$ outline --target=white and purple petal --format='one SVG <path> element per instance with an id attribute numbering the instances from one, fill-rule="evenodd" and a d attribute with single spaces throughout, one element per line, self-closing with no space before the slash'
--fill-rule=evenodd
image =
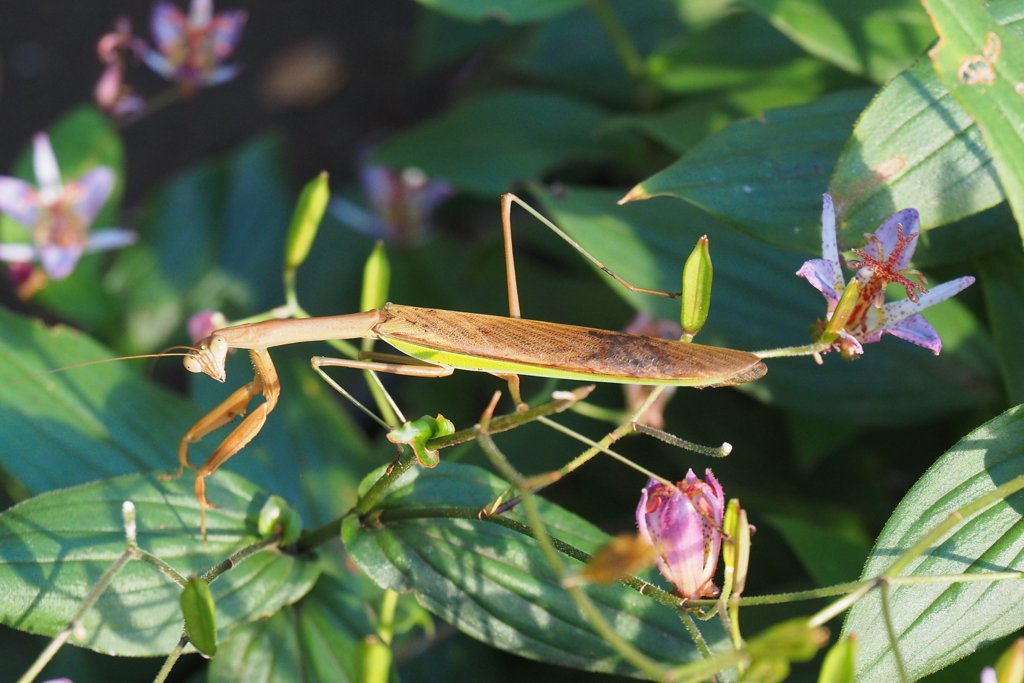
<path id="1" fill-rule="evenodd" d="M 151 49 L 144 55 L 143 60 L 147 66 L 160 75 L 169 80 L 174 80 L 177 75 L 177 67 L 161 54 Z"/>
<path id="2" fill-rule="evenodd" d="M 76 182 L 80 195 L 72 208 L 84 225 L 90 225 L 111 194 L 116 180 L 113 170 L 105 166 L 100 166 L 89 171 Z"/>
<path id="3" fill-rule="evenodd" d="M 187 17 L 177 6 L 169 2 L 158 2 L 153 9 L 150 21 L 150 28 L 158 51 L 162 53 L 172 52 L 182 40 L 187 26 Z"/>
<path id="4" fill-rule="evenodd" d="M 49 205 L 59 200 L 63 193 L 63 188 L 58 164 L 49 138 L 46 133 L 37 133 L 33 138 L 33 162 L 40 200 L 42 204 Z"/>
<path id="5" fill-rule="evenodd" d="M 27 228 L 31 229 L 38 222 L 40 209 L 38 205 L 38 196 L 34 187 L 25 181 L 18 178 L 8 177 L 0 177 L 0 212 L 6 213 Z"/>
<path id="6" fill-rule="evenodd" d="M 134 231 L 118 228 L 107 228 L 90 233 L 85 244 L 85 251 L 90 253 L 100 251 L 104 251 L 122 248 L 134 244 L 137 240 L 137 235 Z"/>
<path id="7" fill-rule="evenodd" d="M 920 232 L 920 222 L 918 210 L 909 208 L 896 212 L 884 221 L 874 233 L 874 237 L 878 242 L 869 241 L 864 251 L 880 261 L 884 261 L 894 252 L 897 242 L 897 237 L 902 233 L 904 239 L 910 238 L 910 243 L 903 251 L 898 260 L 893 262 L 892 268 L 897 271 L 901 271 L 907 268 L 915 250 Z M 873 245 L 881 248 L 882 254 L 871 253 Z"/>
<path id="8" fill-rule="evenodd" d="M 28 243 L 13 243 L 9 244 L 0 244 L 0 261 L 15 263 L 24 263 L 36 261 L 38 254 L 34 246 Z"/>
<path id="9" fill-rule="evenodd" d="M 200 85 L 207 86 L 213 86 L 221 84 L 232 79 L 241 71 L 241 67 L 237 65 L 225 65 L 216 67 L 199 77 Z"/>
<path id="10" fill-rule="evenodd" d="M 918 313 L 895 324 L 884 326 L 882 331 L 908 342 L 912 343 L 930 350 L 938 356 L 942 348 L 942 341 L 935 329 Z"/>
<path id="11" fill-rule="evenodd" d="M 213 16 L 213 5 L 212 0 L 192 0 L 189 11 L 188 22 L 191 28 L 196 29 L 201 29 L 205 27 L 210 23 Z"/>
<path id="12" fill-rule="evenodd" d="M 839 300 L 845 286 L 839 266 L 825 259 L 812 259 L 805 262 L 796 273 L 799 277 L 804 277 L 811 285 L 825 296 L 829 303 L 830 310 Z"/>
<path id="13" fill-rule="evenodd" d="M 953 280 L 949 281 L 933 287 L 919 296 L 917 301 L 912 301 L 908 299 L 887 303 L 883 307 L 882 322 L 884 326 L 893 326 L 929 307 L 946 300 L 973 284 L 976 279 L 972 276 L 964 276 Z"/>
<path id="14" fill-rule="evenodd" d="M 216 15 L 210 24 L 211 51 L 217 59 L 224 59 L 232 53 L 240 40 L 247 18 L 247 12 L 243 10 L 224 11 Z"/>
<path id="15" fill-rule="evenodd" d="M 53 244 L 47 244 L 40 247 L 39 252 L 39 259 L 43 268 L 51 279 L 56 280 L 64 279 L 72 273 L 83 252 L 83 245 L 61 246 Z"/>
<path id="16" fill-rule="evenodd" d="M 838 248 L 836 219 L 833 200 L 830 194 L 826 193 L 821 196 L 823 200 L 822 217 L 822 258 L 833 265 L 835 271 L 841 276 L 841 265 Z M 842 283 L 840 279 L 840 290 Z"/>

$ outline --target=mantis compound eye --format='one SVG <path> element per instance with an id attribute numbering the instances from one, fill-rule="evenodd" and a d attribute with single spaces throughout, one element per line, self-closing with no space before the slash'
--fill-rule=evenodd
<path id="1" fill-rule="evenodd" d="M 198 373 L 202 372 L 202 363 L 192 354 L 185 356 L 183 363 L 186 370 L 192 373 Z"/>
<path id="2" fill-rule="evenodd" d="M 209 349 L 212 354 L 218 357 L 222 357 L 226 354 L 228 346 L 226 339 L 223 337 L 215 335 L 211 337 L 209 344 Z"/>

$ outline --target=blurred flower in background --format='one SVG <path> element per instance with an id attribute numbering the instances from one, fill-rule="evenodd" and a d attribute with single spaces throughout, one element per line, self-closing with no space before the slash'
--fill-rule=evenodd
<path id="1" fill-rule="evenodd" d="M 355 229 L 391 243 L 405 246 L 419 243 L 427 239 L 432 231 L 432 215 L 439 205 L 454 194 L 454 187 L 443 181 L 429 179 L 423 171 L 414 167 L 396 169 L 367 163 L 361 168 L 360 177 L 362 187 L 372 207 L 372 214 L 340 196 L 332 200 L 330 207 L 332 215 Z"/>
<path id="2" fill-rule="evenodd" d="M 15 264 L 13 274 L 21 280 L 26 263 L 39 262 L 49 279 L 60 280 L 69 276 L 84 253 L 121 248 L 135 242 L 136 234 L 129 230 L 110 228 L 89 232 L 91 224 L 113 190 L 115 179 L 114 171 L 104 166 L 95 167 L 76 181 L 64 183 L 48 135 L 39 132 L 34 138 L 33 164 L 38 187 L 18 178 L 0 176 L 0 210 L 31 230 L 32 242 L 0 244 L 0 260 Z"/>
<path id="3" fill-rule="evenodd" d="M 189 319 L 187 325 L 188 333 L 190 338 L 193 343 L 197 342 L 209 336 L 216 330 L 228 326 L 228 320 L 224 314 L 219 311 L 211 310 L 202 310 L 192 315 Z"/>
<path id="4" fill-rule="evenodd" d="M 106 67 L 94 89 L 94 98 L 97 104 L 104 112 L 120 120 L 130 120 L 139 116 L 146 111 L 146 101 L 141 97 L 134 94 L 130 86 L 126 85 L 124 79 L 127 58 L 143 59 L 148 48 L 144 42 L 133 35 L 130 20 L 124 16 L 116 20 L 114 30 L 102 36 L 97 45 L 97 53 L 100 60 Z"/>
<path id="5" fill-rule="evenodd" d="M 160 2 L 155 6 L 151 19 L 151 29 L 156 48 L 145 53 L 143 60 L 153 70 L 169 80 L 176 82 L 185 94 L 191 95 L 199 88 L 221 84 L 233 78 L 239 72 L 240 66 L 221 64 L 232 54 L 241 36 L 248 15 L 243 9 L 214 13 L 212 0 L 192 0 L 188 15 L 170 2 Z"/>

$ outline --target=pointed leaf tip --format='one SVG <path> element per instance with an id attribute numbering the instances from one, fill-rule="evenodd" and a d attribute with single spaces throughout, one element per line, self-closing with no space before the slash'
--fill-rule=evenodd
<path id="1" fill-rule="evenodd" d="M 617 201 L 617 205 L 623 205 L 635 201 L 650 199 L 651 195 L 643 188 L 642 184 L 638 184 L 632 188 L 629 192 Z"/>

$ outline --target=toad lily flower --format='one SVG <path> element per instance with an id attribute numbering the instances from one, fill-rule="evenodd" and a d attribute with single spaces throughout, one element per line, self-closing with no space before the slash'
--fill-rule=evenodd
<path id="1" fill-rule="evenodd" d="M 239 66 L 220 64 L 235 50 L 248 15 L 244 10 L 235 10 L 214 14 L 212 0 L 192 0 L 188 16 L 170 2 L 159 2 L 154 9 L 151 19 L 151 29 L 157 49 L 146 53 L 144 60 L 147 65 L 162 76 L 179 84 L 184 92 L 191 94 L 200 87 L 222 84 L 238 74 Z"/>
<path id="2" fill-rule="evenodd" d="M 38 133 L 34 138 L 34 167 L 38 188 L 18 178 L 0 176 L 0 209 L 32 231 L 33 243 L 0 244 L 0 260 L 15 263 L 40 262 L 47 275 L 55 281 L 69 276 L 83 253 L 119 248 L 135 242 L 135 232 L 121 229 L 108 229 L 87 233 L 90 225 L 112 191 L 116 176 L 110 168 L 101 166 L 90 171 L 77 181 L 63 183 L 54 153 L 46 133 Z"/>
<path id="3" fill-rule="evenodd" d="M 797 272 L 823 294 L 828 302 L 828 317 L 820 340 L 831 343 L 848 359 L 863 354 L 862 345 L 879 341 L 883 334 L 889 334 L 928 349 L 937 355 L 941 350 L 941 340 L 935 330 L 919 313 L 926 308 L 949 298 L 973 284 L 974 277 L 964 276 L 929 289 L 925 287 L 923 276 L 908 267 L 920 233 L 919 215 L 915 209 L 904 209 L 890 216 L 873 234 L 865 235 L 867 243 L 863 250 L 853 250 L 858 259 L 849 263 L 857 272 L 848 284 L 844 282 L 837 241 L 835 210 L 831 196 L 826 193 L 823 197 L 822 226 L 822 259 L 807 260 Z M 885 289 L 892 282 L 905 289 L 907 299 L 885 303 Z"/>
<path id="4" fill-rule="evenodd" d="M 706 481 L 700 480 L 690 469 L 684 480 L 675 485 L 666 485 L 651 478 L 642 492 L 636 515 L 639 532 L 658 550 L 657 563 L 663 576 L 673 585 L 680 596 L 687 600 L 718 596 L 719 590 L 713 582 L 722 543 L 722 526 L 725 504 L 724 491 L 709 469 L 705 471 Z"/>
<path id="5" fill-rule="evenodd" d="M 360 181 L 372 211 L 367 210 L 343 197 L 335 197 L 330 204 L 330 211 L 338 220 L 359 231 L 395 244 L 406 246 L 421 243 L 429 237 L 432 231 L 432 215 L 437 207 L 454 194 L 454 188 L 444 181 L 430 179 L 420 168 L 410 167 L 402 169 L 376 165 L 365 162 L 360 171 Z"/>
<path id="6" fill-rule="evenodd" d="M 423 171 L 414 167 L 398 169 L 367 164 L 361 171 L 360 178 L 363 188 L 373 207 L 376 218 L 372 232 L 399 244 L 412 244 L 422 241 L 430 232 L 430 218 L 436 207 L 454 194 L 453 188 L 445 182 L 429 179 Z"/>

